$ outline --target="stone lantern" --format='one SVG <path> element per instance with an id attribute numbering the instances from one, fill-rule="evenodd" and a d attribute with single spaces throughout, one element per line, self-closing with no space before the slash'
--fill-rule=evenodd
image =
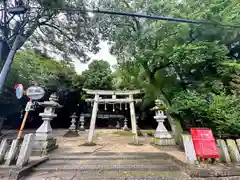
<path id="1" fill-rule="evenodd" d="M 77 117 L 75 111 L 72 115 L 71 117 L 70 115 L 71 120 L 71 124 L 67 132 L 64 136 L 67 137 L 74 137 L 79 136 L 78 131 L 77 133 L 76 121 Z"/>
<path id="2" fill-rule="evenodd" d="M 70 115 L 71 120 L 71 124 L 69 128 L 69 130 L 74 131 L 76 131 L 76 119 L 77 117 L 75 111 L 72 115 L 71 117 Z"/>
<path id="3" fill-rule="evenodd" d="M 84 118 L 84 114 L 81 114 L 80 116 L 79 123 L 80 121 L 80 126 L 79 131 L 85 131 L 84 125 L 85 121 Z"/>
<path id="4" fill-rule="evenodd" d="M 129 131 L 129 129 L 127 125 L 128 120 L 127 119 L 126 117 L 124 120 L 124 125 L 122 129 L 124 131 Z"/>
<path id="5" fill-rule="evenodd" d="M 166 117 L 164 114 L 164 109 L 160 107 L 163 107 L 163 102 L 161 100 L 157 99 L 156 101 L 155 99 L 155 107 L 152 109 L 155 110 L 155 114 L 154 118 L 158 123 L 158 125 L 155 134 L 154 143 L 160 145 L 175 145 L 175 142 L 171 135 L 166 128 L 164 124 Z"/>
<path id="6" fill-rule="evenodd" d="M 34 151 L 37 152 L 39 152 L 41 155 L 46 154 L 50 151 L 56 148 L 57 148 L 56 141 L 52 134 L 52 130 L 50 122 L 51 120 L 52 122 L 53 118 L 57 117 L 57 113 L 56 115 L 55 112 L 56 108 L 61 108 L 62 106 L 57 102 L 58 100 L 58 98 L 55 93 L 54 93 L 50 95 L 49 101 L 39 102 L 38 104 L 43 107 L 44 107 L 44 112 L 39 114 L 39 116 L 41 116 L 43 121 L 42 125 L 36 130 L 35 137 Z"/>

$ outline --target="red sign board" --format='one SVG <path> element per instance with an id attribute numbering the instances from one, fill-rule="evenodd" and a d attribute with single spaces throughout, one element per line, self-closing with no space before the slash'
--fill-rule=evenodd
<path id="1" fill-rule="evenodd" d="M 196 154 L 197 157 L 206 158 L 218 158 L 220 157 L 218 151 L 214 137 L 212 133 L 211 129 L 205 128 L 191 128 L 191 130 L 190 130 L 193 142 L 194 147 Z"/>

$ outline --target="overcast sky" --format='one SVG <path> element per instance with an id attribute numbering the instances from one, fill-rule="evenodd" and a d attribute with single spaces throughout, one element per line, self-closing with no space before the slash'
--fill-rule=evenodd
<path id="1" fill-rule="evenodd" d="M 83 64 L 81 63 L 77 60 L 75 60 L 75 66 L 76 72 L 80 74 L 80 73 L 88 68 L 88 64 L 92 62 L 94 60 L 104 60 L 108 61 L 111 66 L 116 64 L 117 63 L 116 58 L 117 57 L 112 56 L 109 52 L 109 44 L 108 46 L 107 42 L 102 41 L 99 45 L 101 49 L 98 54 L 93 55 L 95 54 L 90 54 L 91 58 L 91 62 L 90 60 L 87 64 Z"/>

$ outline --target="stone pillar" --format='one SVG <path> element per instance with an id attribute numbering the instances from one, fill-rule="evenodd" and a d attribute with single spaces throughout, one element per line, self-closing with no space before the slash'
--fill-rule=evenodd
<path id="1" fill-rule="evenodd" d="M 185 152 L 186 158 L 189 164 L 193 164 L 193 165 L 195 164 L 197 159 L 195 151 L 193 144 L 191 135 L 182 135 L 183 143 Z"/>
<path id="2" fill-rule="evenodd" d="M 8 145 L 8 141 L 6 138 L 1 141 L 0 150 L 0 162 L 1 164 L 4 160 L 4 158 L 8 149 L 9 143 Z"/>
<path id="3" fill-rule="evenodd" d="M 6 158 L 5 165 L 9 166 L 15 163 L 15 158 L 17 157 L 17 153 L 19 148 L 18 148 L 20 143 L 20 139 L 14 139 L 12 142 L 11 146 Z"/>
<path id="4" fill-rule="evenodd" d="M 93 137 L 95 128 L 96 120 L 97 116 L 98 106 L 99 95 L 97 94 L 95 94 L 94 103 L 92 113 L 90 124 L 88 139 L 88 144 L 93 144 Z"/>
<path id="5" fill-rule="evenodd" d="M 217 139 L 217 143 L 220 148 L 220 153 L 221 159 L 222 161 L 227 163 L 230 164 L 231 164 L 231 161 L 230 156 L 228 150 L 228 148 L 225 141 L 222 139 Z"/>
<path id="6" fill-rule="evenodd" d="M 136 121 L 135 112 L 134 101 L 132 93 L 130 96 L 129 94 L 129 100 L 131 101 L 130 104 L 130 112 L 131 118 L 132 132 L 133 134 L 137 134 L 137 130 Z"/>
<path id="7" fill-rule="evenodd" d="M 80 117 L 80 121 L 79 119 L 80 126 L 79 131 L 85 131 L 84 125 L 85 121 L 84 118 L 84 114 L 81 114 Z"/>
<path id="8" fill-rule="evenodd" d="M 16 167 L 22 167 L 28 164 L 32 150 L 33 145 L 32 144 L 32 143 L 34 139 L 34 135 L 32 134 L 26 134 L 24 137 L 23 143 L 22 143 L 19 155 L 17 161 L 16 165 L 18 166 Z"/>
<path id="9" fill-rule="evenodd" d="M 240 139 L 237 139 L 236 142 L 240 153 Z"/>
<path id="10" fill-rule="evenodd" d="M 130 114 L 131 118 L 132 132 L 134 137 L 133 137 L 134 139 L 133 140 L 135 144 L 139 144 L 137 130 L 136 122 L 135 111 L 134 102 L 133 95 L 131 94 L 129 95 L 130 105 Z"/>
<path id="11" fill-rule="evenodd" d="M 234 140 L 230 139 L 228 139 L 226 140 L 230 156 L 233 163 L 240 163 L 240 156 L 239 151 L 236 144 Z"/>

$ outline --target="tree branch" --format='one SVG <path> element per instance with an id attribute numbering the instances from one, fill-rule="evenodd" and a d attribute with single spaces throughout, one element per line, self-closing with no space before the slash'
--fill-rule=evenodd
<path id="1" fill-rule="evenodd" d="M 73 39 L 71 38 L 57 26 L 52 24 L 45 23 L 44 25 L 43 23 L 43 26 L 47 26 L 51 27 L 55 29 L 61 33 L 63 35 L 69 40 L 74 43 L 75 43 Z"/>
<path id="2" fill-rule="evenodd" d="M 140 30 L 141 26 L 140 28 L 140 24 L 136 17 L 132 17 L 135 23 L 136 27 L 135 29 L 134 27 L 135 31 Z M 131 9 L 131 7 L 126 1 L 126 0 L 121 1 L 127 6 L 127 8 Z"/>
<path id="3" fill-rule="evenodd" d="M 159 70 L 163 69 L 171 65 L 172 64 L 174 63 L 171 61 L 167 63 L 154 68 L 152 72 L 154 74 Z"/>

